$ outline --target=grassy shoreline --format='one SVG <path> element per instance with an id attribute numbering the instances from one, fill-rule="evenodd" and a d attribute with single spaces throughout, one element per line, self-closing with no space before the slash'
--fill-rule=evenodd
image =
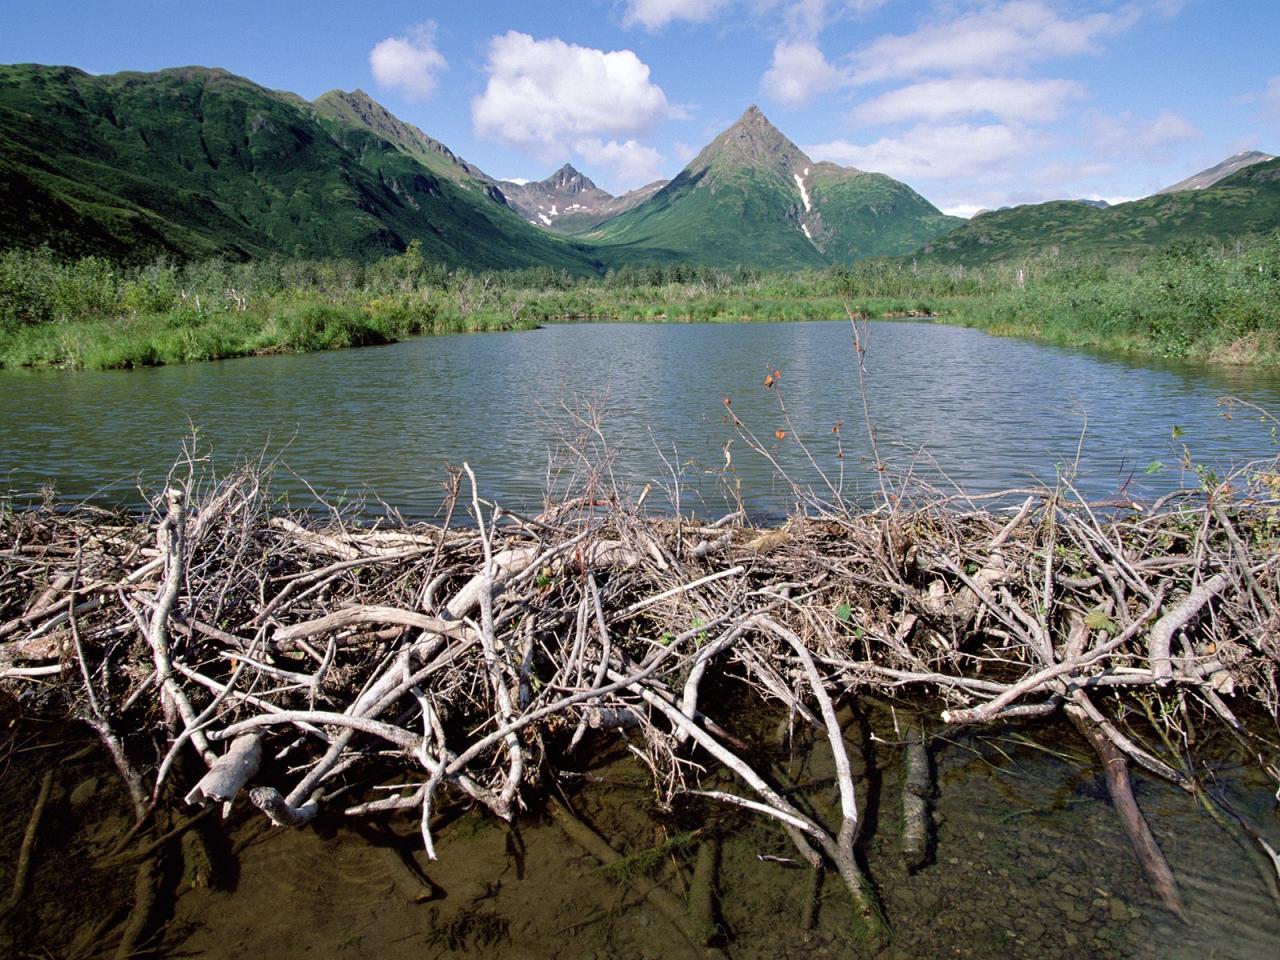
<path id="1" fill-rule="evenodd" d="M 847 268 L 801 272 L 727 271 L 681 265 L 621 269 L 599 278 L 580 278 L 549 269 L 473 274 L 426 263 L 417 248 L 367 266 L 349 261 L 165 264 L 130 270 L 95 257 L 63 263 L 46 251 L 0 253 L 0 367 L 124 368 L 391 343 L 418 335 L 520 329 L 571 319 L 653 322 L 758 322 L 842 318 L 848 311 L 870 318 L 925 316 L 998 335 L 1026 337 L 1061 346 L 1107 350 L 1135 355 L 1261 366 L 1280 365 L 1280 238 L 1280 233 L 1229 249 L 1186 245 L 1131 262 L 1043 258 L 974 269 L 899 261 L 866 261 Z"/>
<path id="2" fill-rule="evenodd" d="M 787 322 L 841 318 L 846 310 L 842 301 L 801 299 L 718 304 L 664 303 L 621 307 L 610 311 L 594 309 L 579 313 L 525 312 L 514 316 L 495 312 L 441 315 L 434 310 L 411 306 L 384 313 L 376 306 L 335 306 L 318 303 L 295 303 L 269 310 L 209 313 L 195 318 L 175 318 L 165 315 L 134 315 L 111 320 L 79 321 L 35 326 L 0 341 L 0 367 L 81 370 L 125 369 L 278 354 L 300 353 L 388 344 L 419 336 L 534 329 L 545 324 L 575 322 L 712 323 Z M 852 308 L 855 314 L 873 319 L 935 315 L 936 308 L 887 299 L 863 302 Z"/>

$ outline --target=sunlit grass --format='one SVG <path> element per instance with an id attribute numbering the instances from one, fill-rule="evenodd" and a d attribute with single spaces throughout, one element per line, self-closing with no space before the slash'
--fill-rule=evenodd
<path id="1" fill-rule="evenodd" d="M 561 321 L 724 322 L 927 316 L 1000 334 L 1032 337 L 1056 344 L 1239 363 L 1274 364 L 1280 360 L 1280 233 L 1226 250 L 1210 245 L 1182 246 L 1140 259 L 1035 258 L 978 268 L 882 260 L 812 271 L 719 270 L 678 264 L 621 268 L 602 277 L 582 278 L 547 268 L 500 273 L 451 272 L 425 261 L 417 249 L 369 265 L 349 261 L 158 264 L 127 270 L 95 257 L 62 263 L 46 251 L 0 253 L 0 366 L 125 367 L 192 362 L 264 353 L 313 351 L 387 343 L 418 335 L 524 328 Z"/>

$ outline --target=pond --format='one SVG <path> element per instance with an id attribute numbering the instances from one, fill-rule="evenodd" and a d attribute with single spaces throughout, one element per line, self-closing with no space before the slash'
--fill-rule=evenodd
<path id="1" fill-rule="evenodd" d="M 875 489 L 850 327 L 846 322 L 743 324 L 566 324 L 533 331 L 426 338 L 380 348 L 113 372 L 0 371 L 0 484 L 27 496 L 48 483 L 64 496 L 138 501 L 137 486 L 158 487 L 193 430 L 222 466 L 265 452 L 286 464 L 276 483 L 304 508 L 313 489 L 333 498 L 371 493 L 409 518 L 430 517 L 442 501 L 446 464 L 471 463 L 483 493 L 517 509 L 542 502 L 548 458 L 585 408 L 599 416 L 618 481 L 636 490 L 648 480 L 671 487 L 672 468 L 680 480 L 681 507 L 707 514 L 723 511 L 734 486 L 754 515 L 785 513 L 794 501 L 772 465 L 735 430 L 724 401 L 791 478 L 830 494 L 817 469 L 848 497 L 871 499 Z M 928 323 L 873 322 L 866 357 L 867 400 L 882 458 L 928 482 L 975 493 L 1052 480 L 1080 456 L 1079 486 L 1092 497 L 1157 494 L 1189 479 L 1182 460 L 1221 470 L 1277 451 L 1268 429 L 1245 410 L 1228 421 L 1217 399 L 1229 394 L 1280 412 L 1280 377 L 1278 373 L 1175 364 L 1145 365 Z M 778 370 L 774 388 L 763 383 Z"/>
<path id="2" fill-rule="evenodd" d="M 741 325 L 566 324 L 532 332 L 424 339 L 384 348 L 114 373 L 7 372 L 0 376 L 0 468 L 20 495 L 52 482 L 63 495 L 137 502 L 136 486 L 157 487 L 193 430 L 224 466 L 264 451 L 286 463 L 276 482 L 302 507 L 315 490 L 332 497 L 373 493 L 409 517 L 429 516 L 440 506 L 446 463 L 470 462 L 485 494 L 517 506 L 540 502 L 548 457 L 578 417 L 599 415 L 619 483 L 634 489 L 672 469 L 682 482 L 682 507 L 714 514 L 736 483 L 751 512 L 776 515 L 792 505 L 770 458 L 799 482 L 820 484 L 819 470 L 852 497 L 875 499 L 855 352 L 847 323 Z M 852 954 L 839 879 L 814 880 L 776 826 L 723 805 L 662 806 L 622 739 L 601 736 L 583 767 L 529 792 L 529 806 L 509 827 L 459 802 L 441 812 L 438 862 L 427 861 L 414 816 L 351 825 L 329 816 L 302 830 L 277 830 L 243 802 L 220 827 L 211 816 L 183 836 L 213 860 L 209 877 L 187 877 L 174 857 L 164 861 L 153 943 L 160 955 L 458 957 L 844 957 Z M 856 705 L 841 719 L 849 739 L 860 746 L 855 773 L 865 814 L 861 850 L 893 929 L 892 957 L 1269 957 L 1280 934 L 1274 870 L 1234 826 L 1217 822 L 1181 791 L 1135 771 L 1136 794 L 1184 890 L 1189 926 L 1165 913 L 1138 871 L 1089 748 L 1058 725 L 933 731 L 935 843 L 927 865 L 910 873 L 899 856 L 902 704 Z M 923 481 L 976 493 L 1052 479 L 1079 459 L 1078 484 L 1092 496 L 1153 495 L 1193 477 L 1180 460 L 1221 472 L 1276 450 L 1269 428 L 1247 407 L 1226 418 L 1221 395 L 1280 411 L 1280 377 L 1265 372 L 1133 363 L 928 324 L 881 322 L 870 327 L 866 398 L 882 454 Z M 0 814 L 15 827 L 0 853 L 0 889 L 8 889 L 41 777 L 52 770 L 48 818 L 22 907 L 0 921 L 0 953 L 91 956 L 134 898 L 133 863 L 105 856 L 129 827 L 129 805 L 108 760 L 87 731 L 2 703 Z M 770 770 L 790 778 L 823 816 L 835 810 L 832 765 L 820 747 L 770 735 L 778 719 L 724 710 Z M 1274 846 L 1278 843 L 1274 785 L 1237 746 L 1215 743 L 1207 781 Z M 649 886 L 691 894 L 701 845 L 715 842 L 717 949 L 692 945 L 646 899 Z M 622 854 L 671 850 L 652 875 L 629 883 L 607 873 L 548 814 L 547 798 L 568 805 Z M 733 417 L 761 438 L 754 452 Z"/>

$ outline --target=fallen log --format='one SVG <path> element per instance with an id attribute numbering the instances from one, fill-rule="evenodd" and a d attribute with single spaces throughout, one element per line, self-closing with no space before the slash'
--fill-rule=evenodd
<path id="1" fill-rule="evenodd" d="M 1066 712 L 1081 735 L 1088 741 L 1098 757 L 1103 769 L 1112 803 L 1141 868 L 1152 888 L 1166 908 L 1183 922 L 1187 922 L 1187 912 L 1172 871 L 1133 795 L 1126 757 L 1080 707 L 1068 706 Z"/>
<path id="2" fill-rule="evenodd" d="M 902 812 L 902 847 L 904 860 L 909 872 L 915 872 L 925 865 L 929 856 L 931 829 L 929 807 L 933 786 L 929 757 L 922 730 L 918 721 L 912 720 L 905 726 L 903 751 L 901 796 Z"/>
<path id="3" fill-rule="evenodd" d="M 21 902 L 27 891 L 40 825 L 50 798 L 56 770 L 50 769 L 44 775 L 20 846 L 10 893 L 0 906 L 0 921 L 8 916 Z"/>

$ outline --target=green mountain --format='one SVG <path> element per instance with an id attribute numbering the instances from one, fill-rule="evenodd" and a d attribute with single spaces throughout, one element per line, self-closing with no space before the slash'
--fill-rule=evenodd
<path id="1" fill-rule="evenodd" d="M 1264 234 L 1280 227 L 1280 158 L 1247 166 L 1206 188 L 1164 193 L 1100 210 L 1071 200 L 1021 206 L 977 215 L 958 229 L 924 246 L 921 257 L 936 261 L 974 265 L 1036 255 L 1065 253 L 1109 256 L 1142 253 L 1182 240 L 1228 242 L 1244 236 Z"/>
<path id="2" fill-rule="evenodd" d="M 629 263 L 689 262 L 715 266 L 812 267 L 911 253 L 934 261 L 973 264 L 1058 252 L 1108 256 L 1139 253 L 1192 237 L 1224 242 L 1280 228 L 1280 161 L 1259 153 L 1234 157 L 1178 186 L 1192 187 L 1102 209 L 1068 200 L 986 212 L 966 222 L 945 216 L 911 188 L 886 176 L 813 161 L 752 106 L 673 179 L 615 199 L 568 165 L 544 181 L 522 184 L 499 182 L 359 91 L 326 93 L 313 102 L 202 66 L 97 77 L 73 68 L 27 65 L 0 66 L 0 246 L 47 244 L 64 255 L 98 254 L 139 263 L 159 255 L 240 259 L 273 256 L 380 258 L 419 240 L 426 259 L 476 269 L 545 266 L 581 273 Z"/>
<path id="3" fill-rule="evenodd" d="M 961 218 L 944 215 L 909 186 L 880 173 L 869 173 L 824 162 L 814 165 L 806 176 L 813 213 L 804 217 L 819 248 L 831 261 L 839 263 L 871 257 L 904 254 L 918 249 L 922 244 L 947 232 L 963 222 Z"/>
<path id="4" fill-rule="evenodd" d="M 581 235 L 601 244 L 600 256 L 610 262 L 681 260 L 723 266 L 815 267 L 859 258 L 909 252 L 961 222 L 958 218 L 946 217 L 912 189 L 886 176 L 812 161 L 752 105 L 737 122 L 718 136 L 674 179 L 650 199 Z"/>
<path id="5" fill-rule="evenodd" d="M 597 268 L 589 250 L 534 229 L 471 178 L 470 168 L 415 129 L 400 123 L 366 97 L 327 95 L 314 105 L 293 94 L 271 91 L 221 70 L 196 67 L 96 77 L 69 67 L 0 66 L 0 244 L 49 245 L 66 255 L 97 253 L 137 261 L 161 254 L 189 257 L 217 255 L 240 258 L 270 255 L 373 258 L 403 250 L 410 240 L 421 240 L 425 257 L 445 264 L 490 267 L 549 265 L 581 272 Z"/>
<path id="6" fill-rule="evenodd" d="M 481 170 L 455 154 L 447 146 L 432 138 L 414 125 L 402 121 L 360 89 L 349 92 L 334 89 L 318 97 L 310 106 L 319 117 L 364 129 L 391 143 L 403 152 L 413 157 L 434 174 L 462 184 L 475 182 L 486 186 L 493 181 Z"/>

